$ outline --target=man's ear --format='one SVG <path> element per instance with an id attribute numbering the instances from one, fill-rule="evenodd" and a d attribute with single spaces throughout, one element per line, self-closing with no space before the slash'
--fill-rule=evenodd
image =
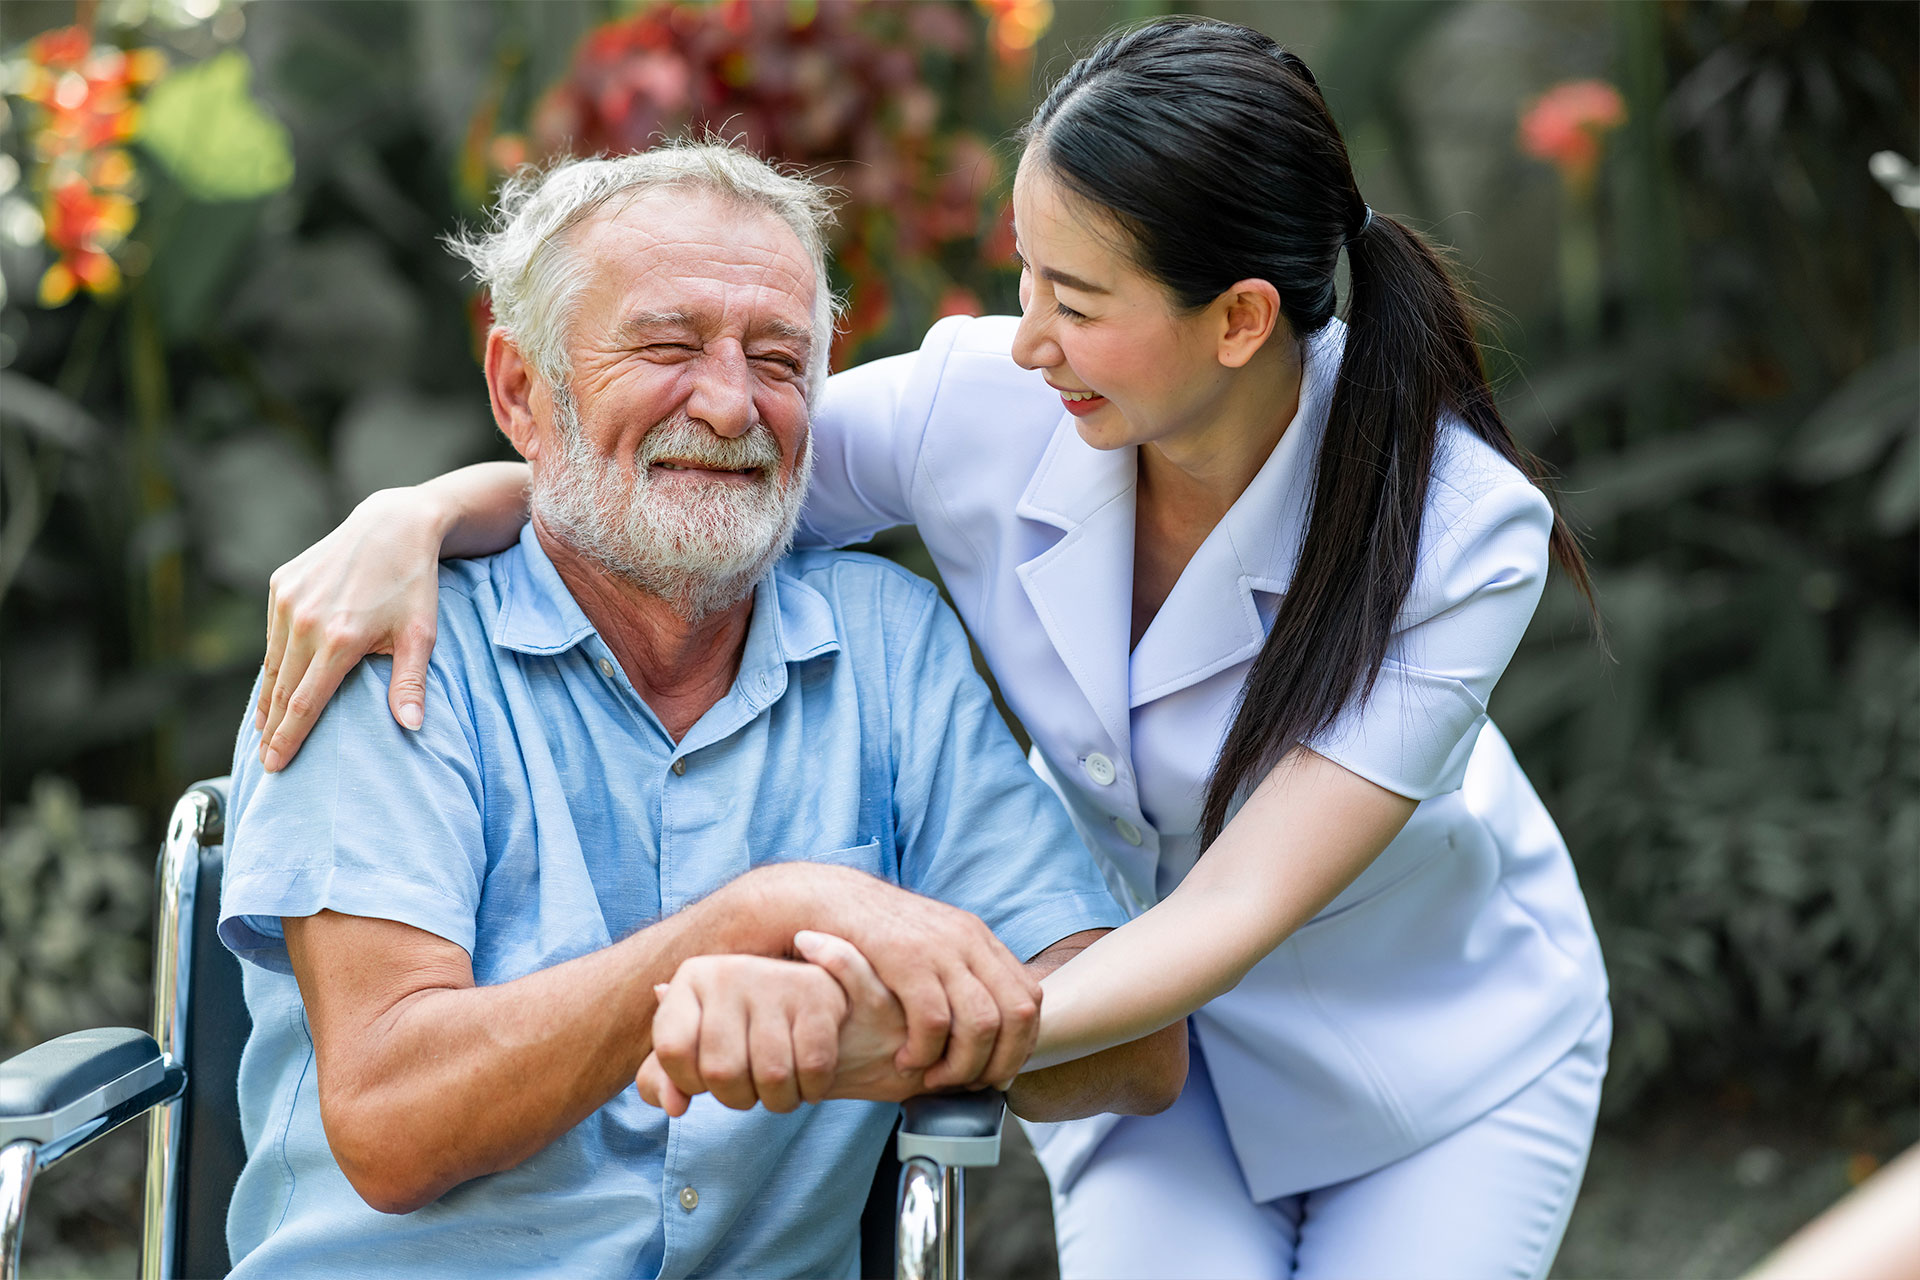
<path id="1" fill-rule="evenodd" d="M 1283 340 L 1291 337 L 1290 328 L 1282 315 L 1278 291 L 1270 282 L 1259 279 L 1245 279 L 1235 283 L 1222 293 L 1214 304 L 1221 314 L 1216 356 L 1224 367 L 1237 368 L 1245 366 L 1268 342 L 1277 330 L 1282 330 Z"/>
<path id="2" fill-rule="evenodd" d="M 499 428 L 522 457 L 531 462 L 538 456 L 541 433 L 535 410 L 535 401 L 551 402 L 546 385 L 522 354 L 510 334 L 496 326 L 488 334 L 484 366 L 492 411 Z"/>

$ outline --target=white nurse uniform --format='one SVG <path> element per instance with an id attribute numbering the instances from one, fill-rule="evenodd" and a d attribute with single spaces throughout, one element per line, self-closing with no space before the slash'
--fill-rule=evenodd
<path id="1" fill-rule="evenodd" d="M 1309 745 L 1353 772 L 1420 803 L 1403 831 L 1353 884 L 1191 1022 L 1225 1137 L 1251 1202 L 1268 1202 L 1357 1178 L 1427 1148 L 1523 1092 L 1605 1022 L 1607 980 L 1566 846 L 1484 709 L 1535 608 L 1547 573 L 1550 506 L 1538 489 L 1462 424 L 1442 423 L 1421 538 L 1419 563 L 1372 694 Z M 1195 862 L 1204 782 L 1296 562 L 1346 328 L 1336 319 L 1306 342 L 1299 411 L 1266 463 L 1192 559 L 1138 645 L 1130 651 L 1135 451 L 1098 451 L 1082 441 L 1053 390 L 1009 358 L 1015 320 L 954 318 L 935 325 L 918 353 L 874 362 L 830 379 L 814 423 L 815 477 L 801 537 L 841 545 L 904 522 L 916 525 L 1010 706 L 1034 739 L 1034 765 L 1061 796 L 1120 904 L 1136 915 L 1170 892 Z M 1069 1191 L 1118 1118 L 1029 1127 L 1057 1194 Z"/>

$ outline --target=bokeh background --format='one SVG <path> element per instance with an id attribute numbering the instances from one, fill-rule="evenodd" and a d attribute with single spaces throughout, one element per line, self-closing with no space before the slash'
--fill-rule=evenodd
<path id="1" fill-rule="evenodd" d="M 1347 135 L 1368 201 L 1444 241 L 1487 309 L 1486 350 L 1516 435 L 1550 462 L 1591 551 L 1611 652 L 1588 639 L 1571 591 L 1553 587 L 1492 708 L 1567 834 L 1609 958 L 1618 1026 L 1601 1132 L 1556 1275 L 1732 1276 L 1916 1137 L 1920 1057 L 1920 290 L 1917 92 L 1920 8 L 1908 3 L 1195 3 L 1179 7 L 1259 26 L 1305 55 Z M 169 800 L 193 778 L 224 772 L 263 640 L 266 577 L 370 492 L 502 453 L 473 354 L 486 309 L 436 238 L 478 215 L 501 176 L 523 162 L 708 126 L 820 174 L 846 192 L 835 278 L 850 304 L 838 365 L 910 348 L 937 314 L 1017 309 L 1004 202 L 1014 128 L 1050 80 L 1107 28 L 1171 6 L 1005 0 L 616 4 L 587 0 L 475 0 L 469 3 L 8 0 L 0 9 L 0 503 L 0 1057 L 82 1025 L 144 1023 L 152 855 Z M 29 1275 L 131 1274 L 142 1136 L 132 1130 L 42 1180 L 26 1241 Z M 1050 1223 L 1038 1172 L 1021 1156 L 976 1185 L 976 1274 L 1050 1276 Z M 908 534 L 881 549 L 927 570 Z"/>

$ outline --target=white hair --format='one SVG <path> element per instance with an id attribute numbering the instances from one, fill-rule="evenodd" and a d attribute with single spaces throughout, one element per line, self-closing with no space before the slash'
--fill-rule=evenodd
<path id="1" fill-rule="evenodd" d="M 807 373 L 806 399 L 811 406 L 824 383 L 838 302 L 828 284 L 825 236 L 834 216 L 830 192 L 806 178 L 785 175 L 753 155 L 726 143 L 682 140 L 621 157 L 565 160 L 543 171 L 526 168 L 509 180 L 493 208 L 490 230 L 458 232 L 447 237 L 448 248 L 465 260 L 490 294 L 495 326 L 510 334 L 523 355 L 552 387 L 563 388 L 572 374 L 566 343 L 568 322 L 585 279 L 584 265 L 571 250 L 569 232 L 615 197 L 671 188 L 694 189 L 774 216 L 795 233 L 814 265 L 813 343 Z"/>

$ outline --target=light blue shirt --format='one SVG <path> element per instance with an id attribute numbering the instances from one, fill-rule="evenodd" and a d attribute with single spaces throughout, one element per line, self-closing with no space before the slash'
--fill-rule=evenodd
<path id="1" fill-rule="evenodd" d="M 610 945 L 761 864 L 793 859 L 846 864 L 979 914 L 1022 959 L 1073 933 L 1123 920 L 1056 798 L 1033 776 L 972 669 L 964 633 L 928 583 L 873 557 L 819 551 L 791 555 L 756 592 L 740 671 L 729 692 L 675 745 L 569 593 L 529 527 L 517 545 L 491 558 L 445 565 L 423 729 L 410 734 L 392 723 L 386 701 L 390 661 L 370 658 L 353 671 L 288 770 L 264 776 L 249 716 L 238 741 L 220 936 L 242 959 L 253 1030 L 240 1066 L 239 1101 L 249 1156 L 229 1210 L 228 1241 L 241 1276 L 855 1275 L 858 1215 L 895 1107 L 833 1102 L 787 1114 L 728 1111 L 704 1097 L 673 1122 L 627 1090 L 519 1167 L 468 1182 L 411 1215 L 382 1215 L 363 1204 L 335 1163 L 322 1130 L 312 1043 L 279 922 L 325 909 L 404 922 L 469 950 L 477 984 L 499 984 Z"/>

